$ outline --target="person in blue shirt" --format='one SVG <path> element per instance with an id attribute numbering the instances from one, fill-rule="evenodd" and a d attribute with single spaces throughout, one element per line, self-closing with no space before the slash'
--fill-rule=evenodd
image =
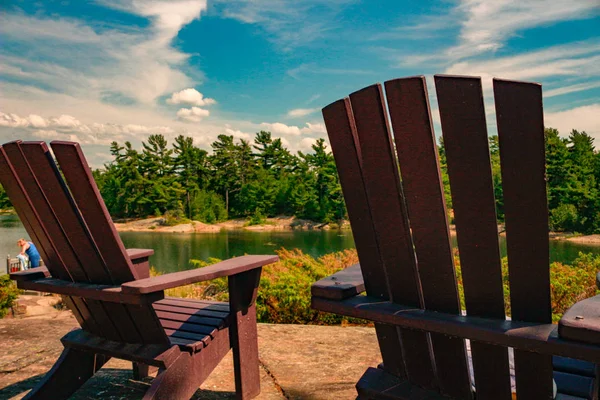
<path id="1" fill-rule="evenodd" d="M 22 238 L 18 240 L 17 244 L 21 249 L 20 256 L 24 256 L 25 254 L 28 256 L 30 267 L 31 268 L 39 267 L 41 258 L 39 253 L 34 243 Z"/>

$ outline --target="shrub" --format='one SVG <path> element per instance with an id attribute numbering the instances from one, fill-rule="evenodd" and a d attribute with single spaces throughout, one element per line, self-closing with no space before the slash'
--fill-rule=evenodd
<path id="1" fill-rule="evenodd" d="M 291 250 L 281 249 L 277 251 L 281 261 L 263 268 L 257 300 L 257 317 L 259 322 L 309 324 L 369 324 L 367 321 L 315 311 L 310 308 L 311 296 L 310 287 L 316 281 L 358 262 L 356 250 L 352 249 L 325 255 L 316 259 L 298 249 Z M 556 262 L 550 265 L 552 319 L 556 323 L 565 311 L 576 302 L 596 294 L 595 278 L 596 272 L 600 270 L 600 255 L 580 253 L 571 266 Z M 167 290 L 167 295 L 188 298 L 199 298 L 220 301 L 228 301 L 228 289 L 226 277 L 214 280 Z M 501 259 L 504 296 L 506 313 L 510 317 L 510 293 L 507 257 Z M 465 309 L 464 292 L 460 262 L 456 251 L 455 256 L 456 271 L 461 307 Z M 190 260 L 192 266 L 199 268 L 221 261 L 211 258 L 206 261 Z M 153 267 L 150 275 L 160 275 Z"/>
<path id="2" fill-rule="evenodd" d="M 193 219 L 199 221 L 207 223 L 213 223 L 225 220 L 227 219 L 227 212 L 225 203 L 219 195 L 211 191 L 198 190 L 192 194 L 191 209 L 191 214 Z"/>
<path id="3" fill-rule="evenodd" d="M 554 231 L 561 231 L 574 232 L 578 229 L 579 220 L 578 216 L 577 209 L 574 205 L 570 204 L 561 204 L 556 208 L 552 209 L 550 213 L 550 222 L 551 226 Z"/>
<path id="4" fill-rule="evenodd" d="M 355 249 L 329 254 L 316 259 L 298 249 L 292 250 L 281 249 L 277 252 L 281 261 L 263 268 L 257 300 L 257 317 L 259 322 L 278 323 L 319 324 L 366 324 L 366 321 L 315 311 L 310 308 L 311 297 L 310 288 L 315 281 L 330 275 L 348 266 L 358 262 Z M 166 295 L 187 298 L 199 298 L 220 301 L 228 301 L 228 287 L 226 278 L 220 278 L 210 281 L 167 290 Z M 190 260 L 190 264 L 198 268 L 219 262 L 218 258 L 205 261 L 197 260 Z M 151 276 L 161 274 L 152 267 Z"/>
<path id="5" fill-rule="evenodd" d="M 260 225 L 265 224 L 267 220 L 261 212 L 259 208 L 256 208 L 256 209 L 252 216 L 250 217 L 245 225 L 246 226 Z"/>
<path id="6" fill-rule="evenodd" d="M 13 305 L 18 296 L 20 291 L 16 287 L 15 281 L 10 280 L 9 275 L 0 275 L 0 318 L 6 315 Z"/>

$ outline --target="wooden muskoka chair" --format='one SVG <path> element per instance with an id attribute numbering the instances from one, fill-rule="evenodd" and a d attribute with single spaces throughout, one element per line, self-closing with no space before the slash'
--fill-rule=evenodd
<path id="1" fill-rule="evenodd" d="M 373 321 L 384 364 L 367 370 L 357 384 L 358 399 L 511 399 L 508 347 L 514 349 L 516 395 L 519 400 L 550 399 L 553 395 L 553 376 L 558 388 L 557 399 L 598 399 L 595 363 L 600 363 L 600 295 L 580 302 L 567 311 L 558 325 L 552 324 L 549 267 L 548 215 L 546 195 L 542 92 L 539 84 L 494 79 L 493 84 L 501 160 L 510 287 L 511 319 L 506 320 L 494 195 L 481 79 L 474 77 L 434 76 L 455 219 L 466 313 L 462 312 L 451 245 L 442 182 L 425 78 L 415 77 L 387 81 L 384 88 L 378 84 L 363 89 L 322 109 L 344 194 L 360 263 L 312 285 L 312 307 L 319 310 Z M 469 339 L 473 365 L 470 371 L 465 338 Z"/>
<path id="2" fill-rule="evenodd" d="M 253 255 L 234 258 L 204 268 L 149 277 L 149 257 L 154 250 L 125 249 L 110 218 L 79 145 L 75 143 L 54 141 L 51 146 L 66 181 L 62 177 L 45 143 L 16 141 L 0 146 L 0 179 L 29 235 L 38 248 L 46 266 L 11 274 L 19 288 L 60 294 L 82 327 L 64 336 L 61 340 L 65 349 L 56 364 L 25 399 L 64 399 L 69 397 L 112 357 L 134 362 L 134 375 L 138 378 L 147 376 L 150 368 L 158 368 L 158 373 L 143 399 L 189 399 L 229 350 L 233 348 L 236 394 L 239 399 L 250 399 L 260 393 L 255 300 L 262 266 L 275 262 L 278 257 Z M 229 303 L 225 303 L 164 297 L 164 289 L 228 276 Z"/>

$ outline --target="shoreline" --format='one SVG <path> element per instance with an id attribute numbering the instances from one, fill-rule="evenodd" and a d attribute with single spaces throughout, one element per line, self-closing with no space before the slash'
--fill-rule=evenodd
<path id="1" fill-rule="evenodd" d="M 156 217 L 124 222 L 115 222 L 116 229 L 120 232 L 156 232 L 179 233 L 215 233 L 225 230 L 242 230 L 258 232 L 284 231 L 303 230 L 314 230 L 349 229 L 349 222 L 345 221 L 340 225 L 316 222 L 287 216 L 278 216 L 280 217 L 267 218 L 265 224 L 253 225 L 247 225 L 247 219 L 242 218 L 234 219 L 213 224 L 208 224 L 198 221 L 193 221 L 171 226 L 164 225 L 164 217 Z"/>
<path id="2" fill-rule="evenodd" d="M 164 225 L 164 217 L 156 217 L 133 220 L 125 222 L 113 222 L 118 232 L 156 232 L 179 233 L 217 233 L 223 230 L 241 230 L 259 232 L 288 231 L 299 230 L 350 230 L 349 221 L 344 220 L 341 225 L 311 221 L 288 216 L 280 216 L 272 218 L 266 218 L 266 223 L 257 225 L 247 225 L 248 220 L 244 218 L 233 219 L 213 224 L 209 224 L 197 221 L 170 226 Z M 549 240 L 566 241 L 583 244 L 600 245 L 600 234 L 580 235 L 564 232 L 549 232 Z M 15 209 L 0 209 L 0 216 L 16 215 Z M 456 234 L 455 225 L 449 225 L 451 236 Z M 503 223 L 499 228 L 499 235 L 505 235 Z"/>

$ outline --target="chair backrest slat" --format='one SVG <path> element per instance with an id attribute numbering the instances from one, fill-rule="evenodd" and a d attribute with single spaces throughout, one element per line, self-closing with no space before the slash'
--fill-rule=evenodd
<path id="1" fill-rule="evenodd" d="M 439 169 L 437 149 L 432 125 L 426 85 L 424 76 L 389 81 L 385 83 L 387 102 L 392 125 L 405 198 L 415 249 L 425 308 L 437 311 L 456 314 L 460 313 L 460 304 L 451 246 L 442 184 Z M 431 334 L 437 373 L 441 391 L 451 396 L 462 398 L 471 398 L 471 387 L 467 364 L 466 350 L 464 340 Z"/>
<path id="2" fill-rule="evenodd" d="M 323 109 L 323 114 L 334 156 L 352 228 L 356 248 L 361 261 L 360 265 L 367 293 L 371 296 L 386 300 L 390 298 L 375 230 L 373 225 L 363 179 L 359 154 L 360 150 L 355 143 L 356 130 L 349 99 L 343 99 L 331 104 Z M 394 327 L 376 324 L 376 330 L 384 363 L 394 374 L 402 376 L 406 375 L 399 333 Z"/>
<path id="3" fill-rule="evenodd" d="M 494 79 L 495 104 L 499 138 L 505 214 L 507 248 L 510 283 L 511 316 L 513 320 L 543 323 L 551 323 L 549 261 L 548 214 L 546 192 L 544 130 L 541 86 L 537 84 Z M 521 351 L 515 351 L 515 359 L 517 394 L 518 398 L 550 398 L 552 391 L 552 357 Z"/>
<path id="4" fill-rule="evenodd" d="M 366 204 L 360 205 L 370 210 L 370 222 L 375 232 L 380 260 L 384 275 L 389 285 L 389 292 L 392 300 L 417 307 L 422 307 L 422 300 L 416 267 L 414 250 L 410 235 L 394 154 L 391 145 L 391 139 L 386 111 L 383 105 L 383 93 L 380 85 L 375 85 L 350 95 L 351 110 L 353 114 L 355 130 L 354 140 L 363 178 L 363 190 L 366 195 Z M 409 379 L 422 386 L 431 387 L 437 385 L 431 356 L 429 335 L 402 329 L 401 333 L 406 371 Z"/>
<path id="5" fill-rule="evenodd" d="M 69 186 L 72 195 L 87 225 L 92 238 L 100 253 L 113 280 L 118 284 L 137 279 L 138 275 L 127 255 L 124 247 L 120 239 L 93 178 L 91 171 L 78 143 L 54 141 L 51 146 L 62 171 Z"/>
<path id="6" fill-rule="evenodd" d="M 443 135 L 453 206 L 466 308 L 468 315 L 505 319 L 505 314 L 500 255 L 493 184 L 481 80 L 473 77 L 436 76 L 435 81 Z M 485 398 L 510 398 L 510 379 L 507 348 L 470 341 L 474 368 L 474 375 L 478 396 Z"/>
<path id="7" fill-rule="evenodd" d="M 74 203 L 64 183 L 48 149 L 44 142 L 23 142 L 20 146 L 31 169 L 38 182 L 44 182 L 39 187 L 44 194 L 49 205 L 60 222 L 66 237 L 78 259 L 82 260 L 81 267 L 85 272 L 90 282 L 101 284 L 113 284 L 113 281 L 89 236 L 89 232 Z"/>

